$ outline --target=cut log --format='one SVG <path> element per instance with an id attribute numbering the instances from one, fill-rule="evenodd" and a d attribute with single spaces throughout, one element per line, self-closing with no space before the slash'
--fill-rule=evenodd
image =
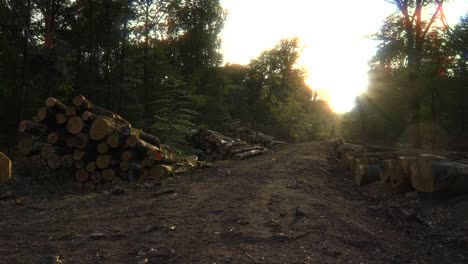
<path id="1" fill-rule="evenodd" d="M 82 160 L 83 158 L 86 154 L 86 152 L 82 150 L 78 149 L 75 149 L 73 155 L 73 159 L 76 160 Z"/>
<path id="2" fill-rule="evenodd" d="M 89 172 L 94 172 L 96 169 L 96 163 L 95 161 L 91 161 L 89 162 L 88 162 L 86 166 L 86 170 Z"/>
<path id="3" fill-rule="evenodd" d="M 77 115 L 78 111 L 77 111 L 76 107 L 70 106 L 66 109 L 66 116 L 73 116 Z"/>
<path id="4" fill-rule="evenodd" d="M 443 157 L 429 154 L 423 154 L 418 156 L 415 162 L 410 166 L 411 174 L 411 185 L 417 190 L 421 192 L 435 192 L 448 191 L 456 193 L 468 191 L 468 164 L 457 162 L 452 162 Z"/>
<path id="5" fill-rule="evenodd" d="M 107 117 L 112 119 L 119 123 L 129 125 L 130 123 L 126 120 L 124 119 L 120 116 L 108 110 L 94 105 L 87 99 L 83 96 L 80 95 L 76 96 L 72 99 L 72 104 L 83 109 L 88 111 L 96 115 L 102 116 L 103 117 Z"/>
<path id="6" fill-rule="evenodd" d="M 73 155 L 69 154 L 68 154 L 61 156 L 61 163 L 63 168 L 72 168 L 73 166 L 74 158 L 73 160 Z"/>
<path id="7" fill-rule="evenodd" d="M 48 97 L 45 102 L 45 106 L 56 111 L 59 111 L 65 113 L 67 109 L 67 106 L 62 103 L 58 100 L 52 97 Z"/>
<path id="8" fill-rule="evenodd" d="M 46 160 L 47 160 L 54 155 L 57 154 L 57 148 L 50 144 L 44 144 L 41 149 L 41 157 Z"/>
<path id="9" fill-rule="evenodd" d="M 65 142 L 66 147 L 70 148 L 74 148 L 75 146 L 75 136 L 71 135 L 66 135 Z"/>
<path id="10" fill-rule="evenodd" d="M 106 142 L 102 142 L 97 145 L 97 149 L 100 154 L 104 154 L 108 152 L 108 144 Z"/>
<path id="11" fill-rule="evenodd" d="M 73 116 L 68 119 L 66 126 L 67 131 L 72 134 L 75 135 L 79 133 L 83 130 L 84 124 L 83 120 L 79 117 L 77 116 Z"/>
<path id="12" fill-rule="evenodd" d="M 80 149 L 84 149 L 88 144 L 89 140 L 89 136 L 87 134 L 83 133 L 78 133 L 74 138 L 74 144 L 73 142 L 74 147 Z"/>
<path id="13" fill-rule="evenodd" d="M 41 123 L 39 123 L 27 120 L 22 120 L 19 125 L 19 127 L 18 131 L 22 133 L 27 133 L 39 135 L 39 134 L 43 134 L 46 132 L 47 128 L 47 126 Z"/>
<path id="14" fill-rule="evenodd" d="M 381 182 L 384 183 L 390 183 L 390 177 L 392 173 L 393 168 L 395 167 L 395 163 L 398 163 L 398 160 L 394 159 L 385 159 L 384 161 L 383 159 L 380 169 L 379 177 Z"/>
<path id="15" fill-rule="evenodd" d="M 125 172 L 129 170 L 130 166 L 129 162 L 125 161 L 121 161 L 119 165 L 121 171 Z"/>
<path id="16" fill-rule="evenodd" d="M 392 166 L 391 172 L 390 175 L 390 182 L 392 186 L 392 187 L 396 188 L 401 191 L 409 191 L 411 187 L 410 168 L 411 164 L 415 161 L 415 157 L 398 157 L 398 158 L 395 162 L 391 164 Z"/>
<path id="17" fill-rule="evenodd" d="M 108 167 L 109 167 L 111 160 L 111 156 L 109 155 L 99 155 L 96 160 L 96 164 L 99 169 L 104 169 Z"/>
<path id="18" fill-rule="evenodd" d="M 75 160 L 74 163 L 74 168 L 79 169 L 83 169 L 85 166 L 85 162 L 82 160 Z"/>
<path id="19" fill-rule="evenodd" d="M 116 134 L 112 134 L 114 135 L 111 135 L 106 138 L 106 143 L 110 146 L 108 147 L 114 148 L 118 148 L 120 145 L 120 135 Z"/>
<path id="20" fill-rule="evenodd" d="M 130 150 L 129 150 L 122 152 L 122 160 L 127 161 L 133 160 L 135 158 L 135 154 L 134 151 Z"/>
<path id="21" fill-rule="evenodd" d="M 110 168 L 106 169 L 105 168 L 102 172 L 102 179 L 105 181 L 110 181 L 110 182 L 116 177 L 116 173 L 115 173 L 114 169 Z"/>
<path id="22" fill-rule="evenodd" d="M 95 189 L 96 185 L 90 180 L 83 183 L 83 192 L 85 193 L 89 193 L 95 191 Z"/>
<path id="23" fill-rule="evenodd" d="M 61 167 L 61 158 L 57 155 L 52 155 L 52 156 L 48 158 L 47 163 L 49 168 L 53 169 L 57 169 Z"/>
<path id="24" fill-rule="evenodd" d="M 380 165 L 378 164 L 372 164 L 368 165 L 361 165 L 357 166 L 356 171 L 354 176 L 355 182 L 358 186 L 361 186 L 372 183 L 379 180 Z"/>
<path id="25" fill-rule="evenodd" d="M 6 155 L 1 152 L 0 153 L 0 184 L 3 183 L 7 182 L 11 177 L 12 175 L 12 165 L 11 161 Z"/>
<path id="26" fill-rule="evenodd" d="M 111 119 L 109 118 L 100 118 L 98 119 L 93 121 L 90 130 L 90 135 L 93 140 L 102 140 L 119 131 L 118 125 Z"/>
<path id="27" fill-rule="evenodd" d="M 32 137 L 27 135 L 23 135 L 19 138 L 17 147 L 19 152 L 23 155 L 28 155 L 32 153 L 33 153 L 34 143 L 34 141 Z"/>
<path id="28" fill-rule="evenodd" d="M 94 171 L 90 174 L 89 178 L 96 184 L 100 182 L 101 182 L 102 178 L 102 173 L 98 171 Z"/>
<path id="29" fill-rule="evenodd" d="M 87 171 L 84 169 L 78 169 L 75 173 L 75 179 L 79 182 L 84 182 L 88 179 L 89 175 L 88 171 Z"/>
<path id="30" fill-rule="evenodd" d="M 143 131 L 140 131 L 138 135 L 138 137 L 146 142 L 155 146 L 159 148 L 160 146 L 160 140 L 155 136 L 150 134 Z"/>
<path id="31" fill-rule="evenodd" d="M 41 123 L 53 124 L 55 121 L 55 113 L 50 109 L 46 107 L 41 107 L 36 115 L 38 119 Z"/>
<path id="32" fill-rule="evenodd" d="M 47 143 L 52 144 L 58 144 L 60 140 L 61 142 L 62 136 L 57 132 L 50 132 L 48 135 L 47 139 Z"/>
<path id="33" fill-rule="evenodd" d="M 245 152 L 237 154 L 232 157 L 235 160 L 239 160 L 251 157 L 265 153 L 265 150 L 261 150 L 257 149 L 256 150 L 252 150 Z"/>
<path id="34" fill-rule="evenodd" d="M 55 115 L 55 119 L 57 124 L 61 125 L 65 124 L 67 120 L 67 116 L 63 113 L 56 113 Z"/>

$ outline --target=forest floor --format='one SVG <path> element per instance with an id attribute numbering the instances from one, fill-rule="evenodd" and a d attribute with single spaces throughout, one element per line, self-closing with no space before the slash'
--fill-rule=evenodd
<path id="1" fill-rule="evenodd" d="M 3 198 L 0 202 L 0 263 L 306 263 L 468 263 L 468 196 L 447 197 L 414 193 L 400 194 L 378 183 L 359 188 L 355 186 L 350 175 L 344 172 L 332 152 L 331 144 L 319 142 L 286 145 L 267 154 L 246 160 L 222 162 L 215 167 L 190 174 L 177 176 L 171 181 L 150 181 L 137 185 L 127 185 L 105 193 L 82 195 L 53 195 L 23 194 L 17 185 L 4 187 L 0 191 L 12 190 L 16 192 L 16 199 Z"/>

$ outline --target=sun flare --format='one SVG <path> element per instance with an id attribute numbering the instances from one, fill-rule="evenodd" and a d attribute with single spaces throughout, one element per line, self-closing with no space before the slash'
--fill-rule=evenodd
<path id="1" fill-rule="evenodd" d="M 317 90 L 324 99 L 328 101 L 333 110 L 338 113 L 347 112 L 353 108 L 356 95 L 362 93 L 367 87 L 368 62 L 375 53 L 377 44 L 367 36 L 378 31 L 385 17 L 395 11 L 395 7 L 385 1 L 367 0 L 362 1 L 358 4 L 354 1 L 341 0 L 337 1 L 323 1 L 319 2 L 304 0 L 221 0 L 222 4 L 228 12 L 226 24 L 222 34 L 223 44 L 222 49 L 225 63 L 248 64 L 250 60 L 256 57 L 264 50 L 273 47 L 281 38 L 294 37 L 299 37 L 304 48 L 298 66 L 305 68 L 309 74 L 308 82 L 313 90 Z M 446 4 L 444 11 L 449 23 L 456 21 L 468 8 L 468 1 L 457 0 Z"/>

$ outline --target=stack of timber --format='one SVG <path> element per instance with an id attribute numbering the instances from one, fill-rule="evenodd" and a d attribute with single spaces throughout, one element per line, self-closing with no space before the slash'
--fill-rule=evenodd
<path id="1" fill-rule="evenodd" d="M 201 159 L 208 161 L 213 161 L 229 159 L 233 159 L 238 160 L 262 154 L 268 149 L 258 145 L 252 145 L 238 139 L 234 140 L 218 132 L 203 128 L 199 129 L 195 130 L 189 138 L 189 140 L 193 146 L 199 150 Z"/>
<path id="2" fill-rule="evenodd" d="M 464 153 L 442 152 L 428 154 L 421 150 L 406 150 L 396 149 L 392 151 L 385 147 L 383 151 L 377 151 L 373 148 L 368 148 L 361 146 L 347 143 L 342 140 L 337 140 L 333 142 L 333 149 L 337 156 L 341 161 L 345 169 L 354 175 L 355 182 L 359 187 L 377 181 L 388 184 L 400 191 L 408 191 L 412 189 L 422 192 L 444 192 L 461 193 L 468 192 L 468 159 L 466 159 Z"/>
<path id="3" fill-rule="evenodd" d="M 63 169 L 71 174 L 62 176 L 71 178 L 77 191 L 84 192 L 106 189 L 114 184 L 123 180 L 135 180 L 149 177 L 154 178 L 187 171 L 197 166 L 197 157 L 183 158 L 162 147 L 158 138 L 141 130 L 133 128 L 130 123 L 119 115 L 95 105 L 83 96 L 79 95 L 74 97 L 70 105 L 66 105 L 54 98 L 50 97 L 31 120 L 24 120 L 19 124 L 18 133 L 18 149 L 21 154 L 32 159 L 42 158 L 50 170 Z"/>
<path id="4" fill-rule="evenodd" d="M 267 148 L 271 148 L 282 145 L 286 144 L 286 142 L 279 141 L 273 140 L 275 139 L 271 136 L 263 134 L 262 132 L 256 131 L 247 127 L 240 127 L 235 130 L 235 137 L 236 137 L 250 144 L 255 145 L 259 145 L 263 146 Z"/>

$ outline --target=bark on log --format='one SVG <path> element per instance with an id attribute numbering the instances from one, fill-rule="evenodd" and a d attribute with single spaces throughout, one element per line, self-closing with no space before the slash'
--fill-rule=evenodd
<path id="1" fill-rule="evenodd" d="M 75 135 L 79 133 L 83 130 L 84 124 L 83 120 L 79 117 L 77 116 L 73 116 L 68 119 L 66 126 L 67 131 L 72 134 Z"/>
<path id="2" fill-rule="evenodd" d="M 41 123 L 39 123 L 27 120 L 22 120 L 19 125 L 19 127 L 18 131 L 22 133 L 37 134 L 35 135 L 43 134 L 46 132 L 47 128 L 47 126 Z"/>
<path id="3" fill-rule="evenodd" d="M 392 172 L 392 170 L 395 166 L 395 163 L 399 162 L 395 159 L 386 159 L 382 161 L 382 165 L 380 169 L 379 177 L 381 182 L 384 183 L 390 183 L 390 176 Z"/>
<path id="4" fill-rule="evenodd" d="M 67 107 L 66 105 L 62 103 L 58 100 L 52 97 L 48 97 L 45 102 L 45 106 L 53 110 L 58 111 L 65 113 L 67 109 Z"/>
<path id="5" fill-rule="evenodd" d="M 160 144 L 160 140 L 155 136 L 150 134 L 143 131 L 140 131 L 138 135 L 140 139 L 144 140 L 146 142 L 155 146 L 159 148 L 161 143 Z"/>
<path id="6" fill-rule="evenodd" d="M 56 120 L 55 119 L 55 113 L 50 109 L 46 107 L 41 107 L 38 111 L 37 115 L 36 116 L 41 123 L 52 124 L 54 124 Z"/>
<path id="7" fill-rule="evenodd" d="M 72 104 L 83 109 L 88 111 L 94 114 L 99 116 L 111 118 L 120 123 L 129 125 L 130 123 L 126 120 L 124 119 L 120 116 L 108 110 L 94 105 L 87 99 L 83 96 L 80 95 L 76 96 L 72 99 Z"/>
<path id="8" fill-rule="evenodd" d="M 245 152 L 234 155 L 233 158 L 235 160 L 239 160 L 255 156 L 261 154 L 265 153 L 265 150 L 261 150 L 257 149 L 256 150 L 252 150 Z"/>

